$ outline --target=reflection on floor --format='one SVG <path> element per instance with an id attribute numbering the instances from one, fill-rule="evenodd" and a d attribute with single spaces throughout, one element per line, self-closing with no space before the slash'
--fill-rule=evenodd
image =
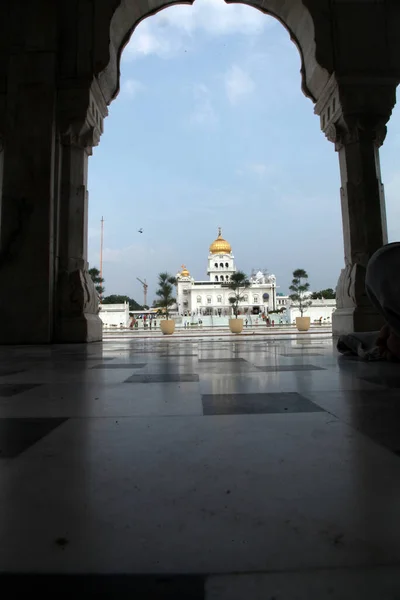
<path id="1" fill-rule="evenodd" d="M 124 339 L 86 346 L 0 348 L 0 570 L 18 594 L 62 590 L 66 594 L 101 595 L 109 598 L 241 600 L 353 600 L 400 599 L 400 375 L 398 365 L 362 362 L 338 357 L 329 336 L 300 334 L 281 340 L 270 338 Z"/>

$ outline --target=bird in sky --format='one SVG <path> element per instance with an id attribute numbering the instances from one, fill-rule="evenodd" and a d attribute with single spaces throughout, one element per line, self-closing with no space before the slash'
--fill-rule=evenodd
<path id="1" fill-rule="evenodd" d="M 143 233 L 143 229 L 141 227 L 138 231 L 139 233 Z"/>

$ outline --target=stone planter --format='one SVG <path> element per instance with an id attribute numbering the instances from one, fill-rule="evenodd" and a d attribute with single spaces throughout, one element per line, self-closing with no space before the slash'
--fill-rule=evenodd
<path id="1" fill-rule="evenodd" d="M 174 333 L 175 329 L 175 321 L 171 319 L 166 320 L 166 319 L 160 321 L 160 326 L 161 330 L 164 335 L 171 335 Z"/>
<path id="2" fill-rule="evenodd" d="M 230 331 L 235 334 L 239 334 L 242 332 L 243 328 L 243 319 L 239 318 L 231 318 L 230 320 L 229 318 L 229 323 Z"/>
<path id="3" fill-rule="evenodd" d="M 299 332 L 300 331 L 308 331 L 310 327 L 310 317 L 296 317 L 296 326 Z"/>

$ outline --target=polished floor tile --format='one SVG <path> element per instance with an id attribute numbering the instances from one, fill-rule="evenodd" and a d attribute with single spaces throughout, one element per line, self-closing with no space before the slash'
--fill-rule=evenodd
<path id="1" fill-rule="evenodd" d="M 391 375 L 383 374 L 379 376 L 367 377 L 362 377 L 363 380 L 369 383 L 381 385 L 388 388 L 400 388 L 400 373 L 396 375 Z"/>
<path id="2" fill-rule="evenodd" d="M 205 358 L 199 359 L 199 363 L 218 363 L 216 364 L 223 363 L 243 363 L 248 362 L 243 358 L 227 357 L 229 358 Z"/>
<path id="3" fill-rule="evenodd" d="M 199 376 L 196 374 L 165 373 L 148 373 L 141 375 L 133 375 L 124 381 L 124 383 L 161 383 L 184 382 L 194 382 L 199 381 Z"/>
<path id="4" fill-rule="evenodd" d="M 291 365 L 263 366 L 258 366 L 258 369 L 263 372 L 271 372 L 292 371 L 311 371 L 324 370 L 323 368 L 314 365 L 306 364 L 299 364 L 295 365 Z"/>
<path id="5" fill-rule="evenodd" d="M 299 358 L 299 353 L 282 353 L 282 356 L 287 357 L 294 358 L 292 357 Z M 306 352 L 304 355 L 305 357 L 312 356 L 323 356 L 323 354 L 319 353 L 310 352 Z"/>
<path id="6" fill-rule="evenodd" d="M 310 412 L 318 412 L 324 409 L 297 393 L 260 393 L 258 394 L 230 394 L 202 395 L 203 410 L 205 415 L 256 414 Z"/>
<path id="7" fill-rule="evenodd" d="M 273 573 L 210 577 L 206 582 L 206 600 L 363 600 L 400 600 L 400 588 L 399 565 L 386 567 L 324 570 L 307 572 Z"/>
<path id="8" fill-rule="evenodd" d="M 26 369 L 16 368 L 8 368 L 5 366 L 1 367 L 0 368 L 0 376 L 15 375 L 24 371 Z"/>
<path id="9" fill-rule="evenodd" d="M 270 600 L 342 600 L 399 599 L 396 576 L 400 558 L 400 428 L 398 364 L 367 363 L 338 356 L 328 335 L 252 336 L 139 339 L 129 334 L 102 344 L 41 347 L 0 348 L 0 446 L 4 451 L 0 465 L 0 540 L 0 573 L 13 573 L 11 581 L 25 594 L 53 588 L 109 597 L 191 598 Z M 32 573 L 52 575 L 34 579 Z"/>
<path id="10" fill-rule="evenodd" d="M 66 419 L 54 418 L 44 418 L 40 419 L 28 418 L 0 418 L 0 458 L 12 458 L 18 455 L 40 440 L 54 429 L 63 423 Z"/>
<path id="11" fill-rule="evenodd" d="M 103 364 L 101 364 L 90 367 L 93 369 L 140 369 L 146 366 L 147 363 L 110 363 L 108 364 L 101 365 Z"/>
<path id="12" fill-rule="evenodd" d="M 228 573 L 271 570 L 293 570 L 359 566 L 400 560 L 400 460 L 326 412 L 307 413 L 198 417 L 98 419 L 71 419 L 15 460 L 15 466 L 0 471 L 0 539 L 7 539 L 7 545 L 0 545 L 0 563 L 3 571 L 38 572 L 184 574 Z M 54 542 L 61 538 L 70 540 L 65 548 L 58 548 Z"/>
<path id="13" fill-rule="evenodd" d="M 10 397 L 18 395 L 40 385 L 40 384 L 15 383 L 11 384 L 7 383 L 0 383 L 0 397 Z M 12 372 L 8 375 L 14 375 Z"/>

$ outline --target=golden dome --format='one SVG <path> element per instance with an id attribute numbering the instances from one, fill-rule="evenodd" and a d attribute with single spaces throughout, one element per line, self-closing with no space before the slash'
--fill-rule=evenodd
<path id="1" fill-rule="evenodd" d="M 185 265 L 182 265 L 182 270 L 180 274 L 183 277 L 188 277 L 190 276 L 190 272 L 187 269 Z"/>
<path id="2" fill-rule="evenodd" d="M 210 253 L 213 254 L 230 254 L 232 250 L 230 243 L 228 242 L 223 238 L 222 237 L 221 228 L 219 228 L 219 231 L 217 239 L 210 245 Z"/>

